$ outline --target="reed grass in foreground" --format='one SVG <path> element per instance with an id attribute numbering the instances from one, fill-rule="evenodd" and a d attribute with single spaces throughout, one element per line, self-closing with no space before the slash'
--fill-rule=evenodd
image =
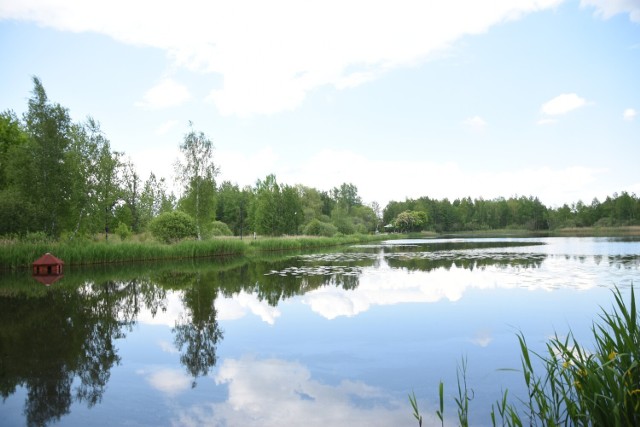
<path id="1" fill-rule="evenodd" d="M 630 300 L 626 305 L 619 290 L 614 290 L 615 304 L 611 313 L 604 312 L 600 316 L 600 321 L 592 326 L 595 346 L 594 350 L 587 350 L 576 341 L 572 334 L 563 339 L 555 335 L 547 344 L 545 353 L 539 354 L 530 350 L 523 335 L 518 335 L 521 354 L 522 372 L 529 394 L 516 405 L 508 400 L 508 390 L 503 393 L 503 397 L 492 406 L 490 413 L 492 425 L 515 426 L 636 426 L 640 425 L 640 337 L 639 320 L 633 287 Z M 466 382 L 466 360 L 463 359 L 462 366 L 458 371 L 458 397 L 454 399 L 458 410 L 458 421 L 461 426 L 468 426 L 469 403 L 471 399 Z M 439 386 L 440 410 L 436 413 L 443 426 L 444 394 L 442 381 Z M 415 395 L 411 394 L 409 398 L 415 417 L 421 426 L 422 422 Z M 542 366 L 542 372 L 536 371 L 536 366 Z"/>

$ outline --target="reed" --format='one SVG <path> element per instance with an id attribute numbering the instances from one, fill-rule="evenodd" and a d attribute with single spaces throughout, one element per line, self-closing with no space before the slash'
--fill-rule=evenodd
<path id="1" fill-rule="evenodd" d="M 385 235 L 347 235 L 349 236 L 329 237 L 301 236 L 250 239 L 240 240 L 236 238 L 216 238 L 202 241 L 186 240 L 172 244 L 166 244 L 153 241 L 117 241 L 45 242 L 5 242 L 0 245 L 0 270 L 10 270 L 30 267 L 31 263 L 48 251 L 64 261 L 66 265 L 85 265 L 148 261 L 170 259 L 197 258 L 223 256 L 234 256 L 272 252 L 289 251 L 296 251 L 315 248 L 332 247 L 349 244 L 363 243 L 390 238 Z"/>
<path id="2" fill-rule="evenodd" d="M 522 334 L 518 335 L 521 356 L 522 374 L 529 394 L 516 405 L 508 400 L 508 390 L 504 390 L 502 398 L 493 405 L 490 412 L 492 425 L 515 426 L 529 425 L 534 426 L 598 426 L 602 425 L 621 426 L 640 426 L 640 320 L 637 310 L 633 287 L 629 303 L 625 302 L 618 288 L 613 291 L 615 300 L 614 308 L 610 313 L 603 311 L 598 322 L 593 324 L 594 349 L 587 349 L 578 342 L 571 333 L 564 339 L 556 335 L 548 341 L 545 353 L 538 353 L 531 350 Z M 455 399 L 458 407 L 458 421 L 461 426 L 468 425 L 468 400 L 466 377 L 466 360 L 458 376 L 459 397 Z M 416 418 L 421 420 L 414 394 L 409 398 Z M 440 383 L 440 409 L 436 414 L 442 421 L 442 383 Z"/>
<path id="3" fill-rule="evenodd" d="M 42 243 L 33 244 L 29 243 L 16 243 L 6 244 L 0 247 L 0 268 L 5 270 L 31 267 L 31 263 L 43 254 L 48 251 L 64 261 L 66 265 L 77 265 L 100 264 L 146 261 L 170 259 L 212 257 L 216 256 L 243 255 L 246 251 L 247 245 L 241 241 L 230 239 L 212 239 L 204 241 L 184 241 L 170 245 L 153 242 L 122 242 Z"/>

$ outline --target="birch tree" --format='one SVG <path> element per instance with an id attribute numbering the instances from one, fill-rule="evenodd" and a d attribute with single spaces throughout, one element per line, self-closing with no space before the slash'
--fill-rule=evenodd
<path id="1" fill-rule="evenodd" d="M 182 208 L 195 218 L 198 240 L 201 240 L 203 226 L 215 219 L 215 178 L 219 171 L 213 160 L 213 146 L 211 140 L 202 132 L 196 132 L 193 128 L 193 124 L 189 122 L 190 131 L 185 136 L 183 142 L 180 146 L 181 158 L 177 160 L 175 167 L 178 181 L 183 185 L 184 191 L 181 203 Z"/>

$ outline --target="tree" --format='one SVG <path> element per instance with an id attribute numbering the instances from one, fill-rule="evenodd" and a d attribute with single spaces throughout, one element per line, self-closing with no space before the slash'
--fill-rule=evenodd
<path id="1" fill-rule="evenodd" d="M 24 194 L 29 194 L 33 205 L 37 207 L 37 227 L 49 235 L 58 236 L 61 230 L 61 223 L 69 212 L 69 202 L 68 165 L 65 161 L 65 155 L 70 144 L 71 120 L 67 109 L 57 104 L 51 104 L 48 99 L 44 88 L 38 77 L 33 77 L 34 86 L 31 97 L 28 102 L 28 109 L 24 116 L 24 120 L 29 137 L 30 152 L 32 159 L 29 170 L 25 171 Z"/>
<path id="2" fill-rule="evenodd" d="M 346 209 L 347 213 L 350 213 L 353 207 L 362 205 L 362 201 L 358 194 L 358 190 L 356 186 L 350 183 L 343 183 L 338 190 L 338 188 L 332 189 L 332 193 L 333 197 L 336 202 L 342 209 Z"/>
<path id="3" fill-rule="evenodd" d="M 219 172 L 213 161 L 213 145 L 203 132 L 197 133 L 193 128 L 193 124 L 189 122 L 190 131 L 185 136 L 180 148 L 183 159 L 177 161 L 175 166 L 179 181 L 184 185 L 183 208 L 192 215 L 195 220 L 198 240 L 201 240 L 201 228 L 203 223 L 209 222 L 215 219 L 215 178 Z"/>
<path id="4" fill-rule="evenodd" d="M 403 232 L 414 232 L 419 231 L 423 229 L 427 222 L 427 217 L 424 212 L 416 211 L 404 211 L 399 214 L 395 219 L 394 224 L 397 229 Z"/>
<path id="5" fill-rule="evenodd" d="M 197 237 L 197 234 L 195 222 L 192 217 L 185 213 L 180 211 L 174 211 L 161 214 L 152 221 L 149 226 L 152 233 L 157 239 L 165 243 L 170 243 L 191 237 Z"/>
<path id="6" fill-rule="evenodd" d="M 253 227 L 256 232 L 268 235 L 277 235 L 281 234 L 280 219 L 278 211 L 279 207 L 280 193 L 280 188 L 276 180 L 275 175 L 270 174 L 263 180 L 258 180 L 254 190 L 255 196 L 251 208 L 251 214 L 253 221 Z"/>
<path id="7" fill-rule="evenodd" d="M 237 184 L 233 184 L 229 181 L 225 181 L 218 187 L 216 198 L 216 219 L 228 225 L 235 234 L 240 234 L 242 227 L 241 221 L 246 217 L 246 212 L 243 211 L 243 196 Z"/>
<path id="8" fill-rule="evenodd" d="M 17 147 L 25 145 L 28 140 L 28 136 L 17 117 L 13 111 L 0 112 L 0 190 L 6 188 L 10 183 L 10 178 L 9 174 L 12 166 L 12 161 L 13 152 Z"/>
<path id="9" fill-rule="evenodd" d="M 173 194 L 169 195 L 167 193 L 165 178 L 163 177 L 158 180 L 152 171 L 149 177 L 145 182 L 140 196 L 139 207 L 139 213 L 140 229 L 146 229 L 151 220 L 162 213 L 174 210 L 175 198 Z"/>
<path id="10" fill-rule="evenodd" d="M 120 210 L 126 213 L 127 219 L 118 221 L 130 226 L 132 231 L 140 232 L 140 211 L 141 183 L 139 175 L 138 175 L 132 162 L 129 160 L 122 164 L 121 173 L 122 192 L 121 197 L 124 203 Z"/>

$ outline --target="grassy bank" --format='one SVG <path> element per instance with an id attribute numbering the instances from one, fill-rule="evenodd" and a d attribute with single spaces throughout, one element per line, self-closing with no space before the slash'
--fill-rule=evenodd
<path id="1" fill-rule="evenodd" d="M 250 255 L 264 252 L 289 251 L 336 246 L 380 240 L 389 237 L 381 235 L 354 235 L 328 238 L 301 236 L 257 239 L 219 238 L 202 241 L 184 241 L 173 244 L 164 244 L 152 241 L 140 242 L 101 241 L 99 242 L 89 241 L 70 243 L 59 242 L 39 243 L 6 242 L 0 245 L 0 270 L 7 270 L 23 268 L 30 268 L 33 261 L 48 252 L 63 260 L 66 266 L 156 261 L 161 260 Z"/>
<path id="2" fill-rule="evenodd" d="M 30 268 L 32 262 L 48 251 L 63 260 L 66 265 L 82 265 L 148 261 L 170 259 L 195 258 L 244 254 L 247 247 L 243 242 L 229 239 L 217 239 L 205 241 L 185 241 L 170 245 L 153 242 L 98 242 L 64 243 L 59 242 L 49 243 L 11 243 L 2 245 L 0 252 L 0 269 Z"/>
<path id="3" fill-rule="evenodd" d="M 610 236 L 614 237 L 621 236 L 640 236 L 640 226 L 622 226 L 618 227 L 585 227 L 565 228 L 554 230 L 551 235 L 558 236 L 581 236 L 588 237 L 592 236 L 597 237 L 605 237 Z"/>

